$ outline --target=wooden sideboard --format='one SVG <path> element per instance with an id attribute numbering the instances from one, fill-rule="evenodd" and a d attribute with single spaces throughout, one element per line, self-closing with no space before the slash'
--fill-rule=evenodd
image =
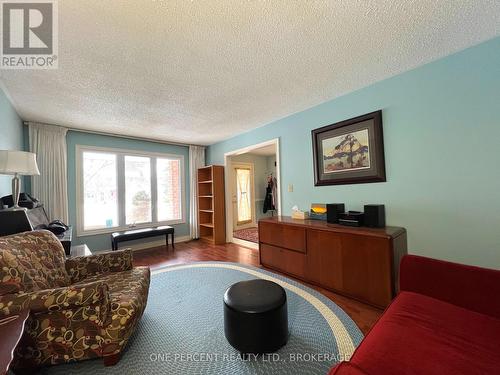
<path id="1" fill-rule="evenodd" d="M 289 217 L 274 217 L 259 220 L 259 238 L 260 262 L 263 266 L 277 270 L 316 285 L 378 307 L 385 308 L 396 294 L 400 258 L 407 252 L 406 229 L 398 227 L 372 228 L 358 227 L 348 227 L 317 220 L 296 220 Z"/>

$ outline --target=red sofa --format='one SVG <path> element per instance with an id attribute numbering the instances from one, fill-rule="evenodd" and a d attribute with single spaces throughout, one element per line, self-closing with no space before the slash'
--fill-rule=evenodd
<path id="1" fill-rule="evenodd" d="M 458 264 L 411 255 L 407 255 L 402 260 L 400 268 L 400 292 L 356 350 L 349 362 L 342 362 L 332 369 L 328 375 L 415 375 L 500 374 L 500 271 Z"/>

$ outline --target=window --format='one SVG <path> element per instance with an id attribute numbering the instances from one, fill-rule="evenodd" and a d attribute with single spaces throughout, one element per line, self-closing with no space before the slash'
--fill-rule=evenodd
<path id="1" fill-rule="evenodd" d="M 185 222 L 184 207 L 183 155 L 174 155 L 143 153 L 132 151 L 96 148 L 84 146 L 77 146 L 77 178 L 78 218 L 77 227 L 78 235 L 105 233 L 120 229 L 153 225 L 181 223 Z"/>
<path id="2" fill-rule="evenodd" d="M 150 158 L 146 157 L 130 156 L 125 156 L 125 190 L 126 224 L 147 223 L 152 221 L 151 173 Z"/>
<path id="3" fill-rule="evenodd" d="M 118 199 L 116 161 L 116 155 L 91 152 L 87 152 L 83 154 L 83 179 L 84 183 L 83 190 L 85 208 L 84 215 L 85 228 L 90 230 L 115 227 L 118 225 Z"/>
<path id="4" fill-rule="evenodd" d="M 181 215 L 180 208 L 181 208 L 176 202 L 180 201 L 181 183 L 180 174 L 181 164 L 179 159 L 173 159 L 157 158 L 157 174 L 158 210 L 158 221 L 167 221 L 174 220 Z"/>

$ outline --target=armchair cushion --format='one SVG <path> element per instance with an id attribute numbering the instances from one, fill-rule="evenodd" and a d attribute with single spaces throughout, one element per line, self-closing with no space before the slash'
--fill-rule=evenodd
<path id="1" fill-rule="evenodd" d="M 59 240 L 50 231 L 32 231 L 4 237 L 0 237 L 0 281 L 4 290 L 9 288 L 28 293 L 40 290 L 57 288 L 69 285 L 70 280 L 65 268 L 65 261 L 64 250 Z"/>
<path id="2" fill-rule="evenodd" d="M 26 334 L 16 351 L 15 368 L 31 368 L 42 365 L 48 365 L 66 362 L 70 360 L 100 357 L 104 340 L 102 333 L 103 326 L 109 319 L 110 304 L 108 288 L 106 284 L 100 281 L 68 287 L 17 295 L 0 297 L 0 307 L 5 304 L 9 310 L 16 310 L 23 307 L 28 307 L 31 313 L 25 329 Z"/>
<path id="3" fill-rule="evenodd" d="M 96 281 L 72 286 L 42 291 L 31 293 L 29 305 L 30 305 L 30 311 L 35 314 L 40 313 L 69 310 L 76 310 L 82 307 L 99 304 L 105 309 L 108 310 L 109 300 L 108 286 L 103 281 Z M 97 318 L 91 318 L 92 321 Z"/>
<path id="4" fill-rule="evenodd" d="M 110 304 L 111 309 L 108 315 L 108 319 L 103 329 L 103 337 L 107 340 L 105 345 L 103 345 L 103 355 L 112 355 L 120 352 L 127 342 L 135 327 L 141 317 L 146 305 L 148 296 L 150 280 L 150 269 L 147 267 L 134 267 L 133 269 L 125 271 L 94 275 L 84 280 L 85 283 L 99 280 L 107 284 L 109 288 Z"/>
<path id="5" fill-rule="evenodd" d="M 106 284 L 101 281 L 54 289 L 0 296 L 0 314 L 6 314 L 17 313 L 25 309 L 30 309 L 30 315 L 25 330 L 27 334 L 16 350 L 16 368 L 32 368 L 40 365 L 61 363 L 73 359 L 93 358 L 100 356 L 104 339 L 102 335 L 102 328 L 109 319 L 110 304 L 108 288 Z"/>
<path id="6" fill-rule="evenodd" d="M 131 249 L 127 249 L 120 251 L 116 251 L 97 254 L 90 256 L 76 257 L 67 259 L 65 264 L 67 272 L 69 275 L 73 283 L 82 281 L 91 276 L 107 273 L 126 271 L 132 269 L 132 260 L 133 258 Z"/>
<path id="7" fill-rule="evenodd" d="M 20 293 L 0 296 L 0 315 L 8 315 L 20 312 L 25 309 L 29 309 L 31 314 L 48 313 L 66 311 L 77 311 L 96 304 L 98 314 L 94 316 L 90 316 L 90 319 L 97 322 L 103 323 L 106 319 L 109 308 L 109 297 L 108 286 L 103 281 L 94 281 L 83 284 L 73 285 L 72 286 L 27 293 Z"/>
<path id="8" fill-rule="evenodd" d="M 12 294 L 16 293 L 20 291 L 20 287 L 18 284 L 10 283 L 1 283 L 0 281 L 0 296 L 8 294 Z"/>

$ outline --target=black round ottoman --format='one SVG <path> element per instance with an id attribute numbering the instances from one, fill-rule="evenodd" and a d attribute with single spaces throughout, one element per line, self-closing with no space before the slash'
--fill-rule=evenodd
<path id="1" fill-rule="evenodd" d="M 224 323 L 225 335 L 229 343 L 241 353 L 250 354 L 272 353 L 285 345 L 288 339 L 288 322 L 286 293 L 280 285 L 270 281 L 259 279 L 237 282 L 227 289 L 224 295 Z"/>

